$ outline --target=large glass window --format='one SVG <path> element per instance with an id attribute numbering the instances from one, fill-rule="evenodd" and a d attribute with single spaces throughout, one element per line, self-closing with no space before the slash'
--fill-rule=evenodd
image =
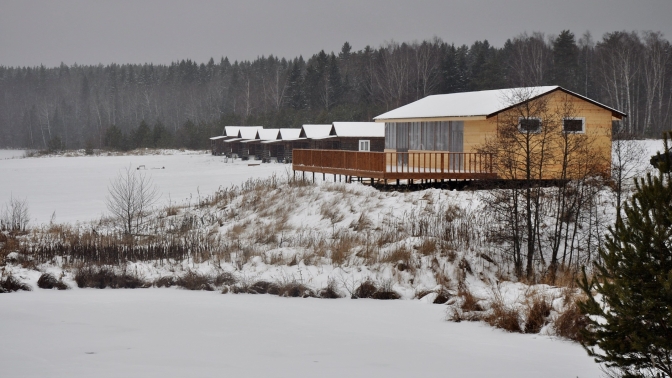
<path id="1" fill-rule="evenodd" d="M 408 150 L 447 151 L 462 152 L 463 148 L 463 128 L 464 122 L 460 121 L 444 121 L 440 122 L 410 122 L 386 123 L 385 136 L 385 149 L 396 149 L 401 151 Z"/>

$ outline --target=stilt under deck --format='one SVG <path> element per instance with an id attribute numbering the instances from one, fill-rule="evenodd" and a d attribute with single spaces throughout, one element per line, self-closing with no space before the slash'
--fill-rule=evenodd
<path id="1" fill-rule="evenodd" d="M 293 171 L 302 173 L 302 177 L 306 178 L 306 172 L 311 173 L 313 182 L 317 173 L 319 178 L 326 179 L 326 174 L 333 175 L 334 181 L 352 182 L 353 180 L 380 186 L 412 185 L 423 184 L 428 185 L 447 182 L 461 182 L 477 180 L 491 180 L 497 178 L 497 174 L 493 172 L 493 154 L 479 153 L 422 152 L 362 152 L 354 151 L 294 149 L 293 154 Z"/>

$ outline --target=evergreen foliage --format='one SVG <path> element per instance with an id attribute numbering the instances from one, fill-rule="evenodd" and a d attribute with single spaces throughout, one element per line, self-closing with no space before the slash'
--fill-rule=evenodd
<path id="1" fill-rule="evenodd" d="M 590 355 L 626 377 L 672 376 L 672 186 L 671 173 L 661 170 L 657 177 L 650 175 L 636 182 L 636 192 L 624 209 L 625 216 L 617 218 L 615 227 L 611 228 L 604 248 L 600 252 L 601 261 L 595 262 L 596 274 L 590 281 L 584 271 L 580 286 L 589 298 L 578 306 L 584 314 L 588 316 L 589 326 L 582 334 L 584 339 L 582 343 Z M 665 151 L 669 165 L 669 145 L 665 138 Z"/>
<path id="2" fill-rule="evenodd" d="M 542 33 L 522 34 L 508 40 L 503 47 L 494 47 L 486 40 L 458 46 L 437 38 L 413 43 L 388 42 L 378 47 L 367 46 L 357 51 L 346 41 L 338 53 L 320 51 L 304 60 L 301 56 L 289 59 L 263 55 L 252 61 L 229 61 L 226 57 L 201 63 L 186 59 L 166 65 L 142 64 L 79 65 L 52 67 L 0 67 L 0 146 L 48 149 L 51 138 L 58 136 L 64 148 L 81 148 L 90 140 L 96 148 L 128 149 L 157 144 L 157 137 L 149 144 L 145 126 L 160 123 L 176 137 L 190 120 L 204 137 L 220 135 L 222 123 L 230 121 L 229 125 L 262 125 L 268 127 L 298 127 L 306 123 L 341 121 L 346 120 L 367 121 L 383 112 L 433 94 L 541 85 L 560 85 L 628 113 L 623 125 L 630 134 L 655 136 L 672 126 L 672 114 L 665 105 L 672 101 L 672 68 L 672 45 L 658 32 L 612 32 L 594 43 L 588 32 L 577 41 L 572 31 L 564 30 L 555 38 Z M 185 147 L 188 139 L 170 138 L 162 146 Z M 106 134 L 114 124 L 116 136 Z M 118 139 L 120 132 L 127 140 Z"/>

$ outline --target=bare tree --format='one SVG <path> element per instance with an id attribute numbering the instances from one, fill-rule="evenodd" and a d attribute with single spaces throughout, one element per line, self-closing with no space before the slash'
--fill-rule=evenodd
<path id="1" fill-rule="evenodd" d="M 642 161 L 645 157 L 646 151 L 643 145 L 639 141 L 635 140 L 633 134 L 625 131 L 623 126 L 619 125 L 616 131 L 613 135 L 611 175 L 613 182 L 613 192 L 615 196 L 617 217 L 620 217 L 623 197 L 627 197 L 629 192 L 633 187 L 634 179 L 642 174 Z"/>
<path id="2" fill-rule="evenodd" d="M 111 181 L 108 190 L 107 205 L 108 209 L 119 223 L 127 234 L 137 233 L 144 221 L 145 216 L 151 207 L 155 204 L 159 197 L 159 193 L 151 178 L 145 174 L 132 169 L 129 164 L 129 167 L 119 173 L 117 177 Z"/>
<path id="3" fill-rule="evenodd" d="M 10 200 L 6 204 L 0 216 L 0 230 L 17 231 L 25 231 L 29 220 L 28 204 L 26 199 L 18 199 L 10 196 Z"/>

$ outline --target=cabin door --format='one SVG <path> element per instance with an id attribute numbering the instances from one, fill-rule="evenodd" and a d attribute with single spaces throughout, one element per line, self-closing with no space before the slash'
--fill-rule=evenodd
<path id="1" fill-rule="evenodd" d="M 464 155 L 460 153 L 464 152 L 464 121 L 451 121 L 449 124 L 449 152 L 451 152 L 450 159 L 450 165 L 449 169 L 452 171 L 459 171 L 463 170 L 464 164 Z"/>

